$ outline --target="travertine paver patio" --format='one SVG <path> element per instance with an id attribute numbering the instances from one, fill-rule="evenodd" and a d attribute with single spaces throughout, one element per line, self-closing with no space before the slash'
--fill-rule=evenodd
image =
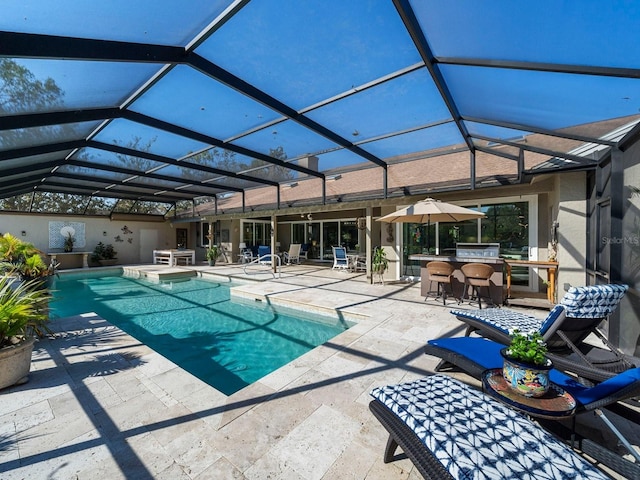
<path id="1" fill-rule="evenodd" d="M 419 479 L 408 459 L 385 465 L 381 459 L 387 433 L 368 411 L 369 392 L 374 386 L 405 381 L 431 373 L 439 360 L 422 354 L 422 346 L 429 339 L 445 335 L 462 335 L 463 327 L 441 304 L 423 301 L 417 284 L 369 285 L 363 276 L 312 266 L 290 267 L 277 280 L 264 273 L 249 276 L 261 280 L 236 287 L 236 294 L 313 309 L 332 309 L 358 322 L 353 328 L 228 398 L 94 314 L 54 321 L 52 327 L 59 333 L 58 338 L 37 343 L 30 382 L 0 392 L 0 478 L 5 479 L 219 479 Z M 199 271 L 244 277 L 239 266 L 210 267 L 195 267 Z M 455 374 L 466 381 L 474 381 L 464 374 Z"/>

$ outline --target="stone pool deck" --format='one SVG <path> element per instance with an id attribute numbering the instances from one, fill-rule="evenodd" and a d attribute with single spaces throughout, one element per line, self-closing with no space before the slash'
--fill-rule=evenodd
<path id="1" fill-rule="evenodd" d="M 37 342 L 29 383 L 0 391 L 0 476 L 3 480 L 24 479 L 268 479 L 304 480 L 357 479 L 377 480 L 421 478 L 407 459 L 385 465 L 382 460 L 387 433 L 368 410 L 369 391 L 376 386 L 407 381 L 432 373 L 439 360 L 422 353 L 424 342 L 435 337 L 463 335 L 464 327 L 440 303 L 423 301 L 418 284 L 404 283 L 370 286 L 363 274 L 345 273 L 314 265 L 285 267 L 281 277 L 274 279 L 266 271 L 246 275 L 239 265 L 212 266 L 179 267 L 224 279 L 252 280 L 234 288 L 236 295 L 318 311 L 330 311 L 357 322 L 354 327 L 252 385 L 228 397 L 194 377 L 91 312 L 51 323 L 58 337 Z M 613 418 L 634 445 L 640 445 L 638 433 L 620 417 Z M 140 271 L 170 272 L 168 266 L 137 266 Z M 600 427 L 587 421 L 583 427 L 597 431 Z M 459 372 L 457 377 L 473 384 L 473 379 Z M 613 442 L 603 431 L 602 443 Z"/>

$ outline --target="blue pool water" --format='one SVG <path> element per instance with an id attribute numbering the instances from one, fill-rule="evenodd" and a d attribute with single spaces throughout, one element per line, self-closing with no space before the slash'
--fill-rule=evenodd
<path id="1" fill-rule="evenodd" d="M 90 312 L 95 312 L 183 368 L 227 395 L 234 393 L 349 328 L 352 324 L 336 319 L 308 315 L 278 308 L 260 302 L 230 301 L 230 285 L 195 279 L 177 282 L 155 283 L 113 274 L 109 276 L 77 275 L 63 275 L 54 281 L 54 301 L 51 305 L 52 316 L 59 318 Z"/>

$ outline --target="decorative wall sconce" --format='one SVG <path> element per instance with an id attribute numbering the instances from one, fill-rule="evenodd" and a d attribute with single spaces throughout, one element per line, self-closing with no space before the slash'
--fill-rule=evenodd
<path id="1" fill-rule="evenodd" d="M 387 226 L 387 237 L 386 241 L 389 242 L 393 242 L 394 240 L 394 230 L 395 228 L 393 224 L 391 223 L 390 222 Z"/>
<path id="2" fill-rule="evenodd" d="M 21 236 L 24 236 L 22 237 L 26 236 L 26 231 L 24 230 L 21 231 Z"/>
<path id="3" fill-rule="evenodd" d="M 107 236 L 107 231 L 103 231 L 103 236 Z"/>

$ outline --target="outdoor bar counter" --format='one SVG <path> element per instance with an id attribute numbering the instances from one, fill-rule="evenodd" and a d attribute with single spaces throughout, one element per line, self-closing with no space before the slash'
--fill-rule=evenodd
<path id="1" fill-rule="evenodd" d="M 493 302 L 497 305 L 502 305 L 505 300 L 506 291 L 503 287 L 503 274 L 504 260 L 498 256 L 498 252 L 493 256 L 495 248 L 485 248 L 489 245 L 493 246 L 495 244 L 459 244 L 455 256 L 451 256 L 420 254 L 414 254 L 409 256 L 409 260 L 415 260 L 420 261 L 421 285 L 421 293 L 424 297 L 431 289 L 426 267 L 427 263 L 433 261 L 441 261 L 451 263 L 455 270 L 453 274 L 452 285 L 453 291 L 456 297 L 461 297 L 464 289 L 464 276 L 461 270 L 462 266 L 467 263 L 484 263 L 490 265 L 494 268 L 494 272 L 490 279 L 490 296 Z M 476 250 L 464 250 L 467 245 L 472 245 Z M 482 294 L 486 296 L 486 290 L 482 287 Z M 485 247 L 478 250 L 477 246 Z M 433 289 L 435 290 L 436 286 L 434 281 Z M 483 256 L 478 255 L 481 252 Z M 485 303 L 483 300 L 483 307 Z"/>

